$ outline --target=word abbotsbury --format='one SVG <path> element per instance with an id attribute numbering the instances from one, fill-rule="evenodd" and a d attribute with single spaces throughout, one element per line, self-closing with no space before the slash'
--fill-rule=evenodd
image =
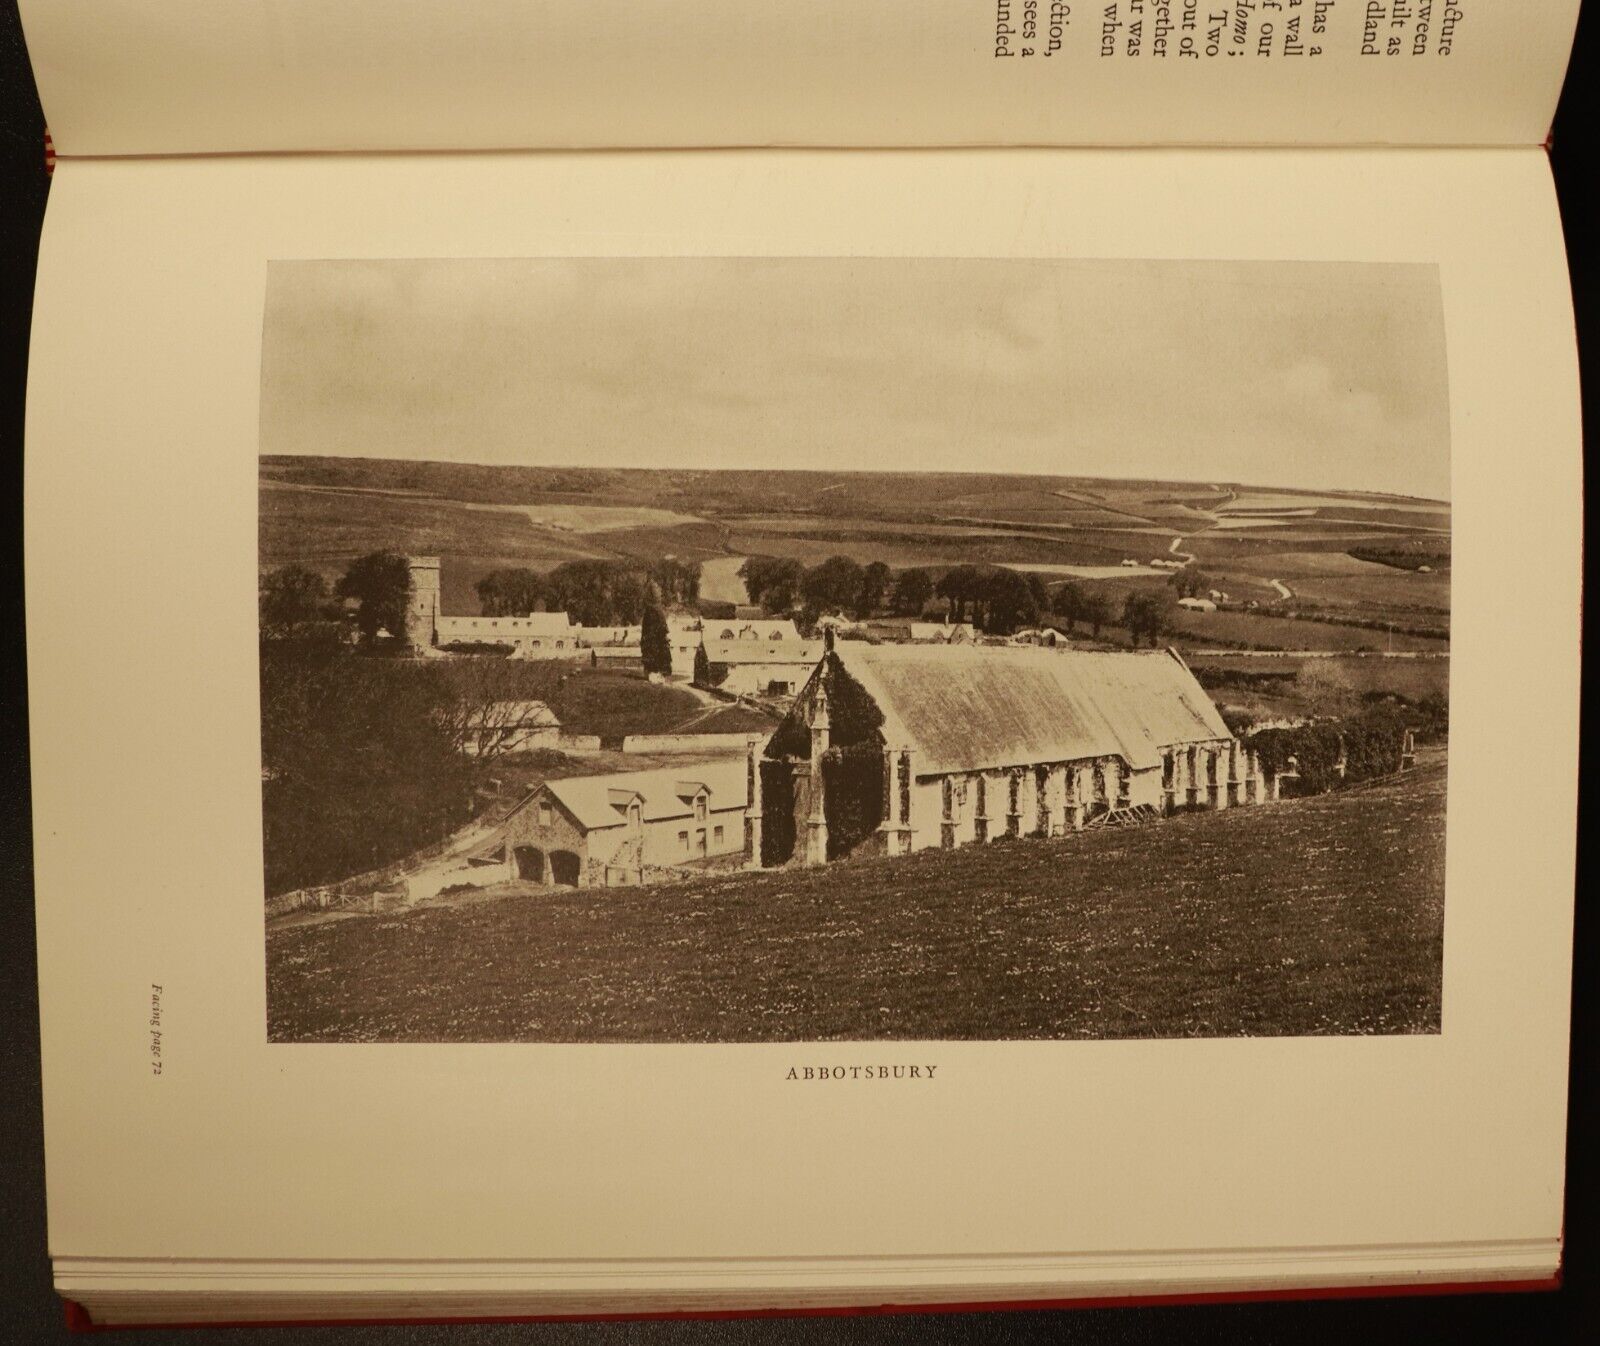
<path id="1" fill-rule="evenodd" d="M 933 1080 L 937 1067 L 934 1065 L 836 1065 L 813 1067 L 790 1067 L 784 1079 L 797 1081 L 816 1080 L 822 1081 L 854 1079 L 871 1080 L 903 1079 L 918 1080 Z"/>

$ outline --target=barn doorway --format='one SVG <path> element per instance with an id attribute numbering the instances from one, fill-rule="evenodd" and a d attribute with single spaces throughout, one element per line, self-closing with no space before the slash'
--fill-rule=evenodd
<path id="1" fill-rule="evenodd" d="M 796 835 L 794 814 L 795 798 L 793 767 L 788 762 L 764 760 L 760 762 L 763 821 L 761 865 L 767 869 L 785 864 L 793 857 Z"/>
<path id="2" fill-rule="evenodd" d="M 516 876 L 520 879 L 541 883 L 546 883 L 545 854 L 540 848 L 532 846 L 517 846 L 513 852 Z"/>
<path id="3" fill-rule="evenodd" d="M 550 883 L 559 886 L 579 887 L 580 865 L 579 857 L 573 851 L 551 851 L 549 856 L 550 872 Z"/>

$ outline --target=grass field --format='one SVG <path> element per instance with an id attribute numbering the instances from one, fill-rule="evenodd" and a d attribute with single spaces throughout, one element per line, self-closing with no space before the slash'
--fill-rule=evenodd
<path id="1" fill-rule="evenodd" d="M 1242 641 L 1255 648 L 1318 651 L 1447 651 L 1448 641 L 1325 621 L 1299 620 L 1265 615 L 1259 612 L 1220 611 L 1212 612 L 1179 612 L 1173 619 L 1173 629 L 1181 644 L 1199 648 Z"/>
<path id="2" fill-rule="evenodd" d="M 773 721 L 757 712 L 733 704 L 708 709 L 696 695 L 682 687 L 652 683 L 639 676 L 606 669 L 591 669 L 578 666 L 544 697 L 568 733 L 598 735 L 608 746 L 626 735 L 684 732 L 715 733 L 755 730 L 771 731 Z"/>
<path id="3" fill-rule="evenodd" d="M 609 1042 L 1012 1039 L 1429 1033 L 1440 1030 L 1445 789 L 1442 759 L 1396 781 L 1309 800 L 1180 817 L 1147 827 L 763 874 L 706 875 L 681 884 L 630 890 L 503 890 L 497 897 L 385 916 L 355 916 L 275 929 L 267 936 L 269 1033 L 275 1041 L 560 1041 Z"/>
<path id="4" fill-rule="evenodd" d="M 299 489 L 262 482 L 259 530 L 259 562 L 267 568 L 295 562 L 337 577 L 351 559 L 380 549 L 406 554 L 495 556 L 513 563 L 545 569 L 566 560 L 606 555 L 605 549 L 587 543 L 582 535 L 536 528 L 527 517 L 510 510 L 492 510 L 464 502 L 355 491 Z"/>

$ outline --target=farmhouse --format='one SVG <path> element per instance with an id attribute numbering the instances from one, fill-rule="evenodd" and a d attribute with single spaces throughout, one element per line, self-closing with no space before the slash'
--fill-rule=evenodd
<path id="1" fill-rule="evenodd" d="M 702 633 L 708 683 L 727 691 L 747 695 L 793 695 L 812 673 L 823 651 L 819 642 L 803 640 L 792 620 L 767 620 L 757 623 L 709 623 Z"/>
<path id="2" fill-rule="evenodd" d="M 505 864 L 509 877 L 560 886 L 623 886 L 640 884 L 654 869 L 720 857 L 742 858 L 746 851 L 747 761 L 736 759 L 685 765 L 679 768 L 549 780 L 532 791 L 510 814 L 500 828 L 495 855 Z"/>
<path id="3" fill-rule="evenodd" d="M 737 622 L 711 622 L 706 625 L 704 635 L 707 640 L 715 639 L 722 642 L 737 640 L 743 641 L 773 643 L 784 641 L 799 641 L 801 637 L 793 620 L 768 618 L 759 621 Z"/>
<path id="4" fill-rule="evenodd" d="M 1214 612 L 1218 609 L 1216 602 L 1208 598 L 1190 597 L 1185 597 L 1178 600 L 1177 606 L 1185 610 L 1199 612 Z"/>
<path id="5" fill-rule="evenodd" d="M 1221 808 L 1273 797 L 1256 757 L 1241 748 L 1188 668 L 1174 651 L 1113 653 L 1017 648 L 839 643 L 829 650 L 760 755 L 752 752 L 751 852 L 762 864 L 821 863 L 866 847 L 889 854 L 1149 819 L 1185 808 Z"/>

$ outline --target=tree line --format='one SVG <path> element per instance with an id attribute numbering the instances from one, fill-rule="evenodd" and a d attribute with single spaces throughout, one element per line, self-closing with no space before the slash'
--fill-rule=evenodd
<path id="1" fill-rule="evenodd" d="M 498 569 L 487 574 L 474 585 L 484 616 L 520 616 L 539 611 L 565 611 L 574 622 L 588 626 L 640 624 L 649 605 L 692 608 L 700 599 L 701 563 L 665 557 L 646 563 L 601 559 L 564 562 L 545 574 L 525 568 Z"/>
<path id="2" fill-rule="evenodd" d="M 809 568 L 795 558 L 750 556 L 737 572 L 751 602 L 772 615 L 793 615 L 806 625 L 831 612 L 863 620 L 885 611 L 892 616 L 920 617 L 939 599 L 947 621 L 971 623 L 986 634 L 1004 636 L 1053 618 L 1071 634 L 1082 624 L 1098 639 L 1104 627 L 1115 622 L 1126 628 L 1135 647 L 1144 641 L 1154 644 L 1172 629 L 1174 596 L 1144 589 L 1127 594 L 1119 610 L 1105 593 L 1089 585 L 1070 581 L 1051 589 L 1040 575 L 996 565 L 962 564 L 938 572 L 921 566 L 896 571 L 879 560 L 864 565 L 846 556 L 834 556 Z M 1211 581 L 1197 573 L 1170 588 L 1185 597 Z"/>
<path id="3" fill-rule="evenodd" d="M 264 862 L 268 895 L 345 879 L 392 863 L 444 838 L 470 820 L 474 802 L 472 757 L 481 763 L 519 748 L 528 701 L 556 704 L 571 669 L 558 663 L 473 659 L 419 661 L 366 658 L 338 644 L 278 640 L 260 644 L 260 681 Z"/>
<path id="4" fill-rule="evenodd" d="M 698 602 L 702 571 L 699 562 L 665 558 L 645 563 L 601 559 L 564 562 L 545 574 L 525 568 L 501 568 L 484 575 L 475 586 L 484 616 L 521 616 L 540 611 L 565 611 L 574 622 L 584 626 L 639 625 L 650 606 L 692 607 Z M 336 639 L 345 631 L 343 602 L 354 600 L 356 628 L 366 643 L 374 642 L 380 629 L 397 636 L 403 631 L 412 583 L 406 557 L 382 550 L 354 559 L 331 587 L 320 573 L 294 563 L 263 574 L 258 587 L 260 632 L 264 641 Z"/>

